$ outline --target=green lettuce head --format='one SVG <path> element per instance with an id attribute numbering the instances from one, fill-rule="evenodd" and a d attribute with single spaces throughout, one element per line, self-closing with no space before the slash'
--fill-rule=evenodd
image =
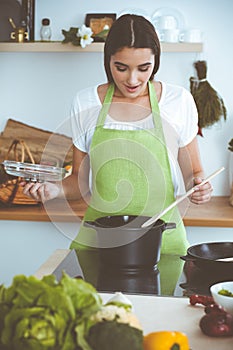
<path id="1" fill-rule="evenodd" d="M 13 281 L 12 285 L 8 288 L 0 286 L 0 350 L 7 350 L 78 350 L 76 343 L 74 328 L 77 323 L 77 314 L 81 319 L 84 314 L 98 310 L 101 304 L 101 300 L 96 291 L 92 286 L 80 279 L 74 279 L 64 274 L 60 282 L 57 282 L 54 276 L 46 276 L 41 281 L 34 277 L 16 276 Z"/>

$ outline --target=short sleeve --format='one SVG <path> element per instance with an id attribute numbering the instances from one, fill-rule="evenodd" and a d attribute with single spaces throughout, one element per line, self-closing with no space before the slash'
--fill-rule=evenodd
<path id="1" fill-rule="evenodd" d="M 72 102 L 71 108 L 70 111 L 70 117 L 72 133 L 73 145 L 83 152 L 86 152 L 85 145 L 84 130 L 82 129 L 81 120 L 81 110 L 79 100 L 79 93 L 77 93 Z"/>
<path id="2" fill-rule="evenodd" d="M 195 102 L 192 95 L 191 94 L 188 90 L 184 89 L 183 88 L 182 99 L 182 124 L 180 130 L 180 147 L 183 147 L 187 145 L 194 139 L 198 132 L 198 114 Z"/>

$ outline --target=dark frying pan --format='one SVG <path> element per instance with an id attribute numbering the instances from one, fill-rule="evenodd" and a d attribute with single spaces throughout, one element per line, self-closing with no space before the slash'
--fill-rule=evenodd
<path id="1" fill-rule="evenodd" d="M 182 256 L 181 259 L 188 261 L 193 261 L 195 265 L 199 267 L 204 269 L 213 271 L 215 270 L 224 272 L 228 271 L 232 271 L 232 279 L 233 277 L 233 262 L 222 261 L 218 261 L 218 259 L 228 258 L 233 257 L 233 242 L 212 242 L 208 243 L 204 243 L 192 246 L 188 248 L 186 256 Z"/>

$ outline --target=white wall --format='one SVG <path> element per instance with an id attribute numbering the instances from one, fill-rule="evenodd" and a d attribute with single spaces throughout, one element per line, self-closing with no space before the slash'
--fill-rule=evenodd
<path id="1" fill-rule="evenodd" d="M 149 1 L 130 0 L 126 2 L 121 0 L 113 3 L 105 0 L 92 1 L 62 0 L 38 0 L 36 10 L 36 39 L 39 39 L 39 31 L 42 17 L 50 17 L 53 34 L 52 40 L 62 40 L 61 28 L 68 30 L 70 26 L 79 26 L 84 23 L 86 13 L 119 13 L 129 8 L 140 9 L 151 17 L 159 8 L 171 7 L 181 12 L 185 20 L 187 27 L 198 27 L 204 32 L 204 52 L 200 54 L 192 53 L 162 53 L 161 66 L 157 78 L 181 85 L 189 89 L 189 77 L 195 73 L 193 62 L 200 59 L 206 59 L 208 66 L 207 77 L 212 86 L 216 89 L 223 98 L 228 111 L 227 122 L 221 121 L 209 129 L 204 129 L 204 138 L 199 137 L 200 150 L 206 174 L 210 173 L 220 166 L 226 166 L 226 171 L 213 181 L 215 195 L 229 195 L 228 167 L 228 155 L 227 144 L 233 136 L 233 116 L 232 82 L 233 76 L 232 64 L 233 52 L 232 41 L 233 23 L 232 19 L 233 3 L 229 0 L 209 0 L 203 1 L 173 0 Z M 80 54 L 70 53 L 0 53 L 0 74 L 1 78 L 0 91 L 0 130 L 2 130 L 8 118 L 14 118 L 30 124 L 54 131 L 67 118 L 72 98 L 77 90 L 100 82 L 105 81 L 102 53 L 84 53 Z"/>
<path id="2" fill-rule="evenodd" d="M 222 121 L 209 129 L 204 129 L 204 138 L 199 138 L 200 151 L 206 174 L 210 173 L 221 166 L 226 166 L 226 171 L 213 181 L 214 189 L 214 195 L 229 195 L 227 143 L 233 136 L 233 104 L 232 91 L 233 71 L 232 67 L 233 51 L 232 41 L 233 23 L 232 19 L 233 5 L 232 0 L 195 0 L 162 0 L 158 1 L 146 0 L 111 1 L 103 0 L 94 1 L 60 0 L 38 0 L 36 11 L 36 39 L 39 39 L 40 20 L 44 17 L 50 17 L 53 35 L 52 40 L 62 40 L 61 29 L 68 29 L 72 26 L 79 26 L 84 23 L 86 13 L 119 13 L 128 8 L 146 10 L 150 17 L 159 8 L 170 7 L 178 10 L 183 14 L 187 27 L 199 27 L 204 32 L 204 52 L 200 54 L 192 53 L 163 53 L 157 78 L 172 83 L 179 84 L 189 89 L 189 79 L 194 73 L 193 62 L 200 59 L 206 60 L 208 65 L 207 77 L 212 86 L 216 89 L 223 98 L 228 111 L 227 122 Z M 29 124 L 53 131 L 61 130 L 60 124 L 66 124 L 72 99 L 77 90 L 104 81 L 103 53 L 0 53 L 0 131 L 3 129 L 8 118 L 13 118 Z M 7 283 L 13 275 L 20 272 L 25 273 L 33 273 L 51 252 L 57 248 L 65 248 L 69 246 L 69 240 L 51 223 L 38 223 L 6 222 L 2 221 L 0 225 L 0 260 L 1 272 L 0 281 Z M 188 228 L 188 234 L 194 235 L 191 242 L 209 240 L 221 233 L 220 240 L 224 239 L 223 232 L 227 232 L 227 239 L 233 229 L 200 229 Z M 35 249 L 32 253 L 33 245 Z"/>

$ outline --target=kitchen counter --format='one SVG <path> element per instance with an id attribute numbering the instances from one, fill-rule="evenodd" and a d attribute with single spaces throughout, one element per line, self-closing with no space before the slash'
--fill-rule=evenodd
<path id="1" fill-rule="evenodd" d="M 170 296 L 148 295 L 129 293 L 123 293 L 129 298 L 133 305 L 134 312 L 139 319 L 145 334 L 155 331 L 166 330 L 172 330 L 181 331 L 187 334 L 190 344 L 190 348 L 193 350 L 232 350 L 233 337 L 225 338 L 212 338 L 204 335 L 199 328 L 199 322 L 202 316 L 204 316 L 204 307 L 201 305 L 191 306 L 187 297 L 179 296 L 181 297 Z M 36 272 L 35 275 L 37 278 L 41 278 L 45 275 L 53 273 L 59 278 L 61 275 L 63 269 L 73 277 L 81 274 L 80 269 L 75 271 L 74 267 L 77 263 L 74 251 L 66 250 L 56 250 L 48 259 Z M 104 302 L 108 300 L 113 296 L 113 292 L 108 293 L 100 292 L 100 294 Z"/>
<path id="2" fill-rule="evenodd" d="M 144 333 L 145 334 L 156 331 L 168 330 L 172 330 L 184 332 L 188 337 L 191 350 L 232 350 L 233 344 L 233 337 L 225 338 L 214 338 L 204 335 L 199 328 L 199 322 L 202 316 L 204 316 L 204 306 L 190 306 L 188 298 L 167 297 L 134 295 L 126 295 L 132 303 L 134 308 L 134 312 L 140 320 Z M 101 295 L 104 301 L 106 301 L 112 297 L 112 294 L 102 294 Z"/>
<path id="3" fill-rule="evenodd" d="M 44 222 L 48 221 L 61 222 L 80 222 L 83 217 L 87 207 L 86 203 L 82 201 L 70 201 L 68 202 L 64 200 L 54 200 L 47 202 L 44 207 L 42 204 L 29 206 L 0 207 L 0 220 L 10 220 L 37 221 Z M 198 206 L 191 203 L 190 204 L 183 218 L 185 226 L 195 226 L 218 227 L 233 227 L 233 207 L 229 205 L 229 198 L 226 196 L 217 196 L 212 198 L 210 202 L 206 204 Z"/>

